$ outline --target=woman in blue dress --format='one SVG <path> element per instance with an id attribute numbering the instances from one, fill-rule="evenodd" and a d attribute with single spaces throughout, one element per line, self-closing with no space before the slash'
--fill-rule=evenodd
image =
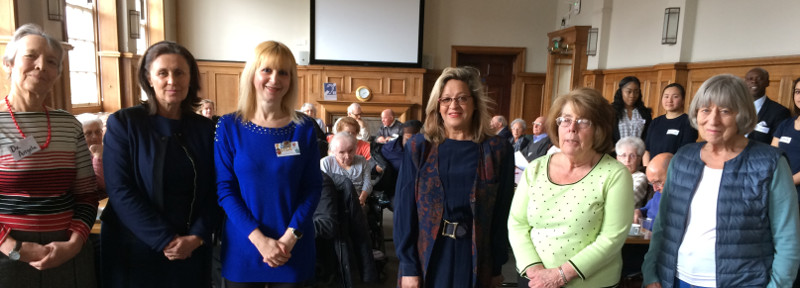
<path id="1" fill-rule="evenodd" d="M 679 148 L 687 144 L 696 142 L 698 137 L 697 129 L 691 126 L 688 116 L 684 111 L 685 95 L 685 89 L 679 83 L 671 83 L 664 88 L 662 92 L 661 103 L 666 113 L 656 118 L 651 122 L 645 142 L 646 149 L 642 158 L 644 166 L 647 166 L 652 158 L 661 153 L 670 153 L 675 154 Z"/>
<path id="2" fill-rule="evenodd" d="M 296 62 L 289 48 L 280 42 L 268 41 L 259 44 L 244 69 L 240 82 L 238 109 L 235 113 L 224 115 L 219 119 L 215 140 L 215 156 L 219 202 L 227 215 L 222 241 L 222 274 L 228 287 L 297 287 L 313 277 L 315 257 L 313 214 L 320 198 L 322 178 L 319 166 L 320 157 L 315 134 L 316 123 L 310 118 L 294 111 L 298 96 L 298 84 Z"/>
<path id="3" fill-rule="evenodd" d="M 427 119 L 424 125 L 424 134 L 418 134 L 409 139 L 397 181 L 394 216 L 394 239 L 399 261 L 399 287 L 496 287 L 502 280 L 501 267 L 508 259 L 507 220 L 513 189 L 513 150 L 507 140 L 494 136 L 488 126 L 490 118 L 487 107 L 491 101 L 484 92 L 477 69 L 472 68 L 446 68 L 435 83 L 426 110 Z"/>
<path id="4" fill-rule="evenodd" d="M 800 77 L 794 80 L 792 87 L 794 107 L 792 111 L 793 116 L 780 124 L 773 135 L 773 139 L 771 145 L 782 149 L 785 153 L 789 161 L 793 176 L 793 181 L 796 186 L 796 190 L 800 193 L 800 118 L 797 116 L 800 115 Z"/>

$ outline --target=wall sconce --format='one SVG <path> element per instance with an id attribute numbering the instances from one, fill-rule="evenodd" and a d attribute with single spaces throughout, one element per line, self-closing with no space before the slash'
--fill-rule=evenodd
<path id="1" fill-rule="evenodd" d="M 662 36 L 662 44 L 677 44 L 680 9 L 681 8 L 677 7 L 665 8 L 663 29 Z"/>
<path id="2" fill-rule="evenodd" d="M 597 52 L 597 46 L 599 29 L 597 28 L 592 28 L 588 30 L 587 49 L 586 55 L 591 56 L 596 56 Z"/>
<path id="3" fill-rule="evenodd" d="M 62 1 L 64 0 L 49 0 L 47 1 L 48 9 L 48 19 L 50 20 L 59 21 L 63 20 L 63 8 Z"/>
<path id="4" fill-rule="evenodd" d="M 571 53 L 570 46 L 568 43 L 563 43 L 562 38 L 560 37 L 554 37 L 552 43 L 553 41 L 552 46 L 548 48 L 549 52 L 552 54 L 567 54 Z"/>
<path id="5" fill-rule="evenodd" d="M 140 23 L 140 12 L 136 10 L 129 10 L 129 22 L 129 37 L 132 39 L 139 39 L 140 37 L 139 29 Z"/>

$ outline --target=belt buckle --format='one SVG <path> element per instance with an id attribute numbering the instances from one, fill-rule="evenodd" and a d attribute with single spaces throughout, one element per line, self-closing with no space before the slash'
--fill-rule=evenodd
<path id="1" fill-rule="evenodd" d="M 445 225 L 442 231 L 442 235 L 456 240 L 456 236 L 457 228 L 459 224 L 458 222 L 450 222 L 444 219 Z M 448 227 L 452 227 L 452 232 L 448 233 Z"/>

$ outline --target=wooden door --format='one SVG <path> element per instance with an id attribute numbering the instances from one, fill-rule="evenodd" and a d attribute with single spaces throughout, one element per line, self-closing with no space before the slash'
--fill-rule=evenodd
<path id="1" fill-rule="evenodd" d="M 515 55 L 472 54 L 459 54 L 457 60 L 457 66 L 471 66 L 479 69 L 483 83 L 488 92 L 488 96 L 496 101 L 496 106 L 490 108 L 491 115 L 502 115 L 509 119 L 510 115 L 511 90 L 514 76 L 513 73 Z"/>

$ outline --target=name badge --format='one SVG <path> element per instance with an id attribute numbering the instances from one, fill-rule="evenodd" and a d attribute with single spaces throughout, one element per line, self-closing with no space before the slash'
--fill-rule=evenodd
<path id="1" fill-rule="evenodd" d="M 10 149 L 12 156 L 15 161 L 19 161 L 31 155 L 36 152 L 40 151 L 41 149 L 33 136 L 29 134 L 29 136 L 17 142 L 11 144 Z"/>
<path id="2" fill-rule="evenodd" d="M 765 125 L 767 125 L 765 121 L 762 121 L 758 123 L 754 129 L 756 131 L 762 133 L 768 134 L 770 129 L 770 128 Z"/>
<path id="3" fill-rule="evenodd" d="M 283 157 L 299 155 L 301 154 L 300 151 L 299 146 L 297 141 L 286 141 L 274 144 L 277 157 Z"/>
<path id="4" fill-rule="evenodd" d="M 792 139 L 791 137 L 783 136 L 781 138 L 780 136 L 779 142 L 783 143 L 790 144 L 790 143 Z"/>
<path id="5" fill-rule="evenodd" d="M 681 132 L 677 129 L 668 129 L 666 133 L 666 135 L 677 135 L 675 136 L 679 135 L 679 132 Z"/>

